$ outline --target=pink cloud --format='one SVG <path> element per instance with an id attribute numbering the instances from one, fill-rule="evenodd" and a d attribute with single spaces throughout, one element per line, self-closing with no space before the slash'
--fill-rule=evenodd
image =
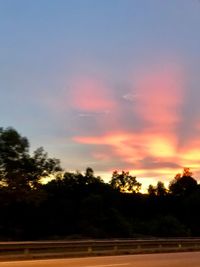
<path id="1" fill-rule="evenodd" d="M 109 111 L 109 110 L 114 108 L 115 104 L 115 103 L 112 98 L 110 94 L 109 96 L 110 91 L 102 81 L 96 79 L 90 78 L 76 78 L 76 80 L 72 83 L 70 93 L 70 98 L 71 106 L 76 109 L 88 112 L 96 112 Z"/>
<path id="2" fill-rule="evenodd" d="M 181 119 L 180 114 L 180 108 L 183 101 L 183 91 L 184 75 L 180 69 L 180 68 L 168 65 L 167 67 L 159 69 L 152 69 L 145 72 L 139 74 L 136 78 L 134 87 L 136 88 L 137 100 L 134 106 L 135 111 L 141 119 L 148 123 L 150 128 L 153 129 L 162 131 L 164 134 L 164 129 L 171 130 L 174 128 Z"/>

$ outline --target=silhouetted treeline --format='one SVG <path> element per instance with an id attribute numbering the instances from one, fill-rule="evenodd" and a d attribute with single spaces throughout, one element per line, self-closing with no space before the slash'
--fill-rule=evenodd
<path id="1" fill-rule="evenodd" d="M 177 174 L 167 189 L 161 181 L 155 186 L 150 185 L 147 194 L 140 193 L 141 184 L 131 175 L 127 172 L 113 172 L 110 182 L 106 184 L 101 178 L 96 176 L 91 168 L 87 168 L 84 174 L 79 172 L 63 172 L 60 166 L 59 160 L 50 158 L 42 148 L 37 149 L 31 156 L 29 152 L 29 141 L 12 128 L 0 129 L 0 228 L 0 240 L 18 240 L 70 238 L 98 238 L 121 237 L 145 237 L 200 236 L 200 187 L 188 168 L 184 169 L 182 174 Z M 40 179 L 54 174 L 54 179 L 45 184 Z"/>

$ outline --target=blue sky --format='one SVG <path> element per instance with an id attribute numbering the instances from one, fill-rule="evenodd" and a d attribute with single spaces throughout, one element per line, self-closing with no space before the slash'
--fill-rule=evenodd
<path id="1" fill-rule="evenodd" d="M 0 125 L 4 127 L 13 126 L 22 134 L 29 138 L 32 150 L 41 145 L 53 156 L 60 158 L 63 166 L 67 170 L 83 170 L 89 165 L 99 173 L 106 173 L 116 169 L 134 170 L 137 177 L 153 180 L 162 179 L 166 181 L 184 166 L 191 167 L 195 174 L 199 175 L 200 165 L 200 142 L 199 138 L 200 124 L 199 90 L 200 78 L 200 49 L 200 2 L 196 0 L 80 0 L 0 0 L 0 96 Z"/>

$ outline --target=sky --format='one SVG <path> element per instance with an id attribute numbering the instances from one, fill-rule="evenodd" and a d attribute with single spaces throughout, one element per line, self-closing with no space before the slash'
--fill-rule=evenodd
<path id="1" fill-rule="evenodd" d="M 200 32 L 200 0 L 36 0 L 0 0 L 0 126 L 5 128 L 11 126 L 29 139 L 32 151 L 38 147 L 43 146 L 50 156 L 61 159 L 61 165 L 67 171 L 77 170 L 84 171 L 89 165 L 98 174 L 107 179 L 111 178 L 112 170 L 126 170 L 132 173 L 145 185 L 159 181 L 168 182 L 184 167 L 190 167 L 195 177 L 200 179 Z"/>

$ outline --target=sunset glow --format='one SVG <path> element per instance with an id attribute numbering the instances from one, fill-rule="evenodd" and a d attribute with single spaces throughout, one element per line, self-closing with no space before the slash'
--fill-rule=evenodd
<path id="1" fill-rule="evenodd" d="M 102 162 L 110 160 L 117 159 L 117 164 L 121 163 L 121 166 L 116 165 L 115 168 L 133 170 L 141 176 L 152 176 L 156 177 L 164 175 L 174 177 L 177 170 L 189 164 L 196 167 L 198 163 L 190 161 L 198 156 L 198 151 L 188 151 L 181 153 L 181 147 L 179 147 L 179 136 L 178 129 L 183 120 L 180 110 L 184 104 L 184 99 L 185 91 L 184 86 L 187 77 L 184 74 L 182 68 L 171 66 L 167 63 L 163 62 L 164 68 L 157 68 L 141 72 L 134 80 L 135 84 L 131 86 L 136 89 L 130 93 L 135 95 L 134 99 L 126 98 L 129 109 L 129 113 L 124 113 L 122 103 L 113 99 L 106 99 L 106 94 L 102 86 L 95 84 L 83 85 L 82 89 L 76 91 L 73 97 L 74 108 L 82 112 L 93 111 L 95 116 L 100 110 L 109 109 L 111 113 L 102 117 L 96 116 L 95 120 L 97 124 L 107 126 L 103 130 L 103 134 L 76 136 L 73 137 L 74 142 L 85 145 L 93 145 L 94 150 L 90 156 Z M 133 122 L 132 129 L 128 130 L 128 123 L 121 120 L 124 115 L 129 119 L 129 125 L 131 121 L 131 117 L 137 117 L 139 121 L 139 129 L 135 130 Z M 110 148 L 103 153 L 100 151 L 102 146 L 106 146 Z M 109 120 L 111 126 L 115 120 L 115 128 L 109 127 Z M 112 96 L 115 90 L 111 88 Z M 91 99 L 92 103 L 89 101 L 87 105 L 87 99 Z M 143 125 L 140 127 L 141 121 Z"/>
<path id="2" fill-rule="evenodd" d="M 22 135 L 30 138 L 31 151 L 41 146 L 52 155 L 60 159 L 63 169 L 84 171 L 88 166 L 94 169 L 95 173 L 109 178 L 115 169 L 131 171 L 137 178 L 152 181 L 168 181 L 185 167 L 191 167 L 195 177 L 200 180 L 200 89 L 200 62 L 199 57 L 200 37 L 199 33 L 200 17 L 200 5 L 198 0 L 160 1 L 119 1 L 115 0 L 103 1 L 69 1 L 41 1 L 40 6 L 33 0 L 28 5 L 25 0 L 10 5 L 9 1 L 2 1 L 1 7 L 0 26 L 3 38 L 1 44 L 1 86 L 0 111 L 2 115 L 0 127 L 14 126 Z"/>

